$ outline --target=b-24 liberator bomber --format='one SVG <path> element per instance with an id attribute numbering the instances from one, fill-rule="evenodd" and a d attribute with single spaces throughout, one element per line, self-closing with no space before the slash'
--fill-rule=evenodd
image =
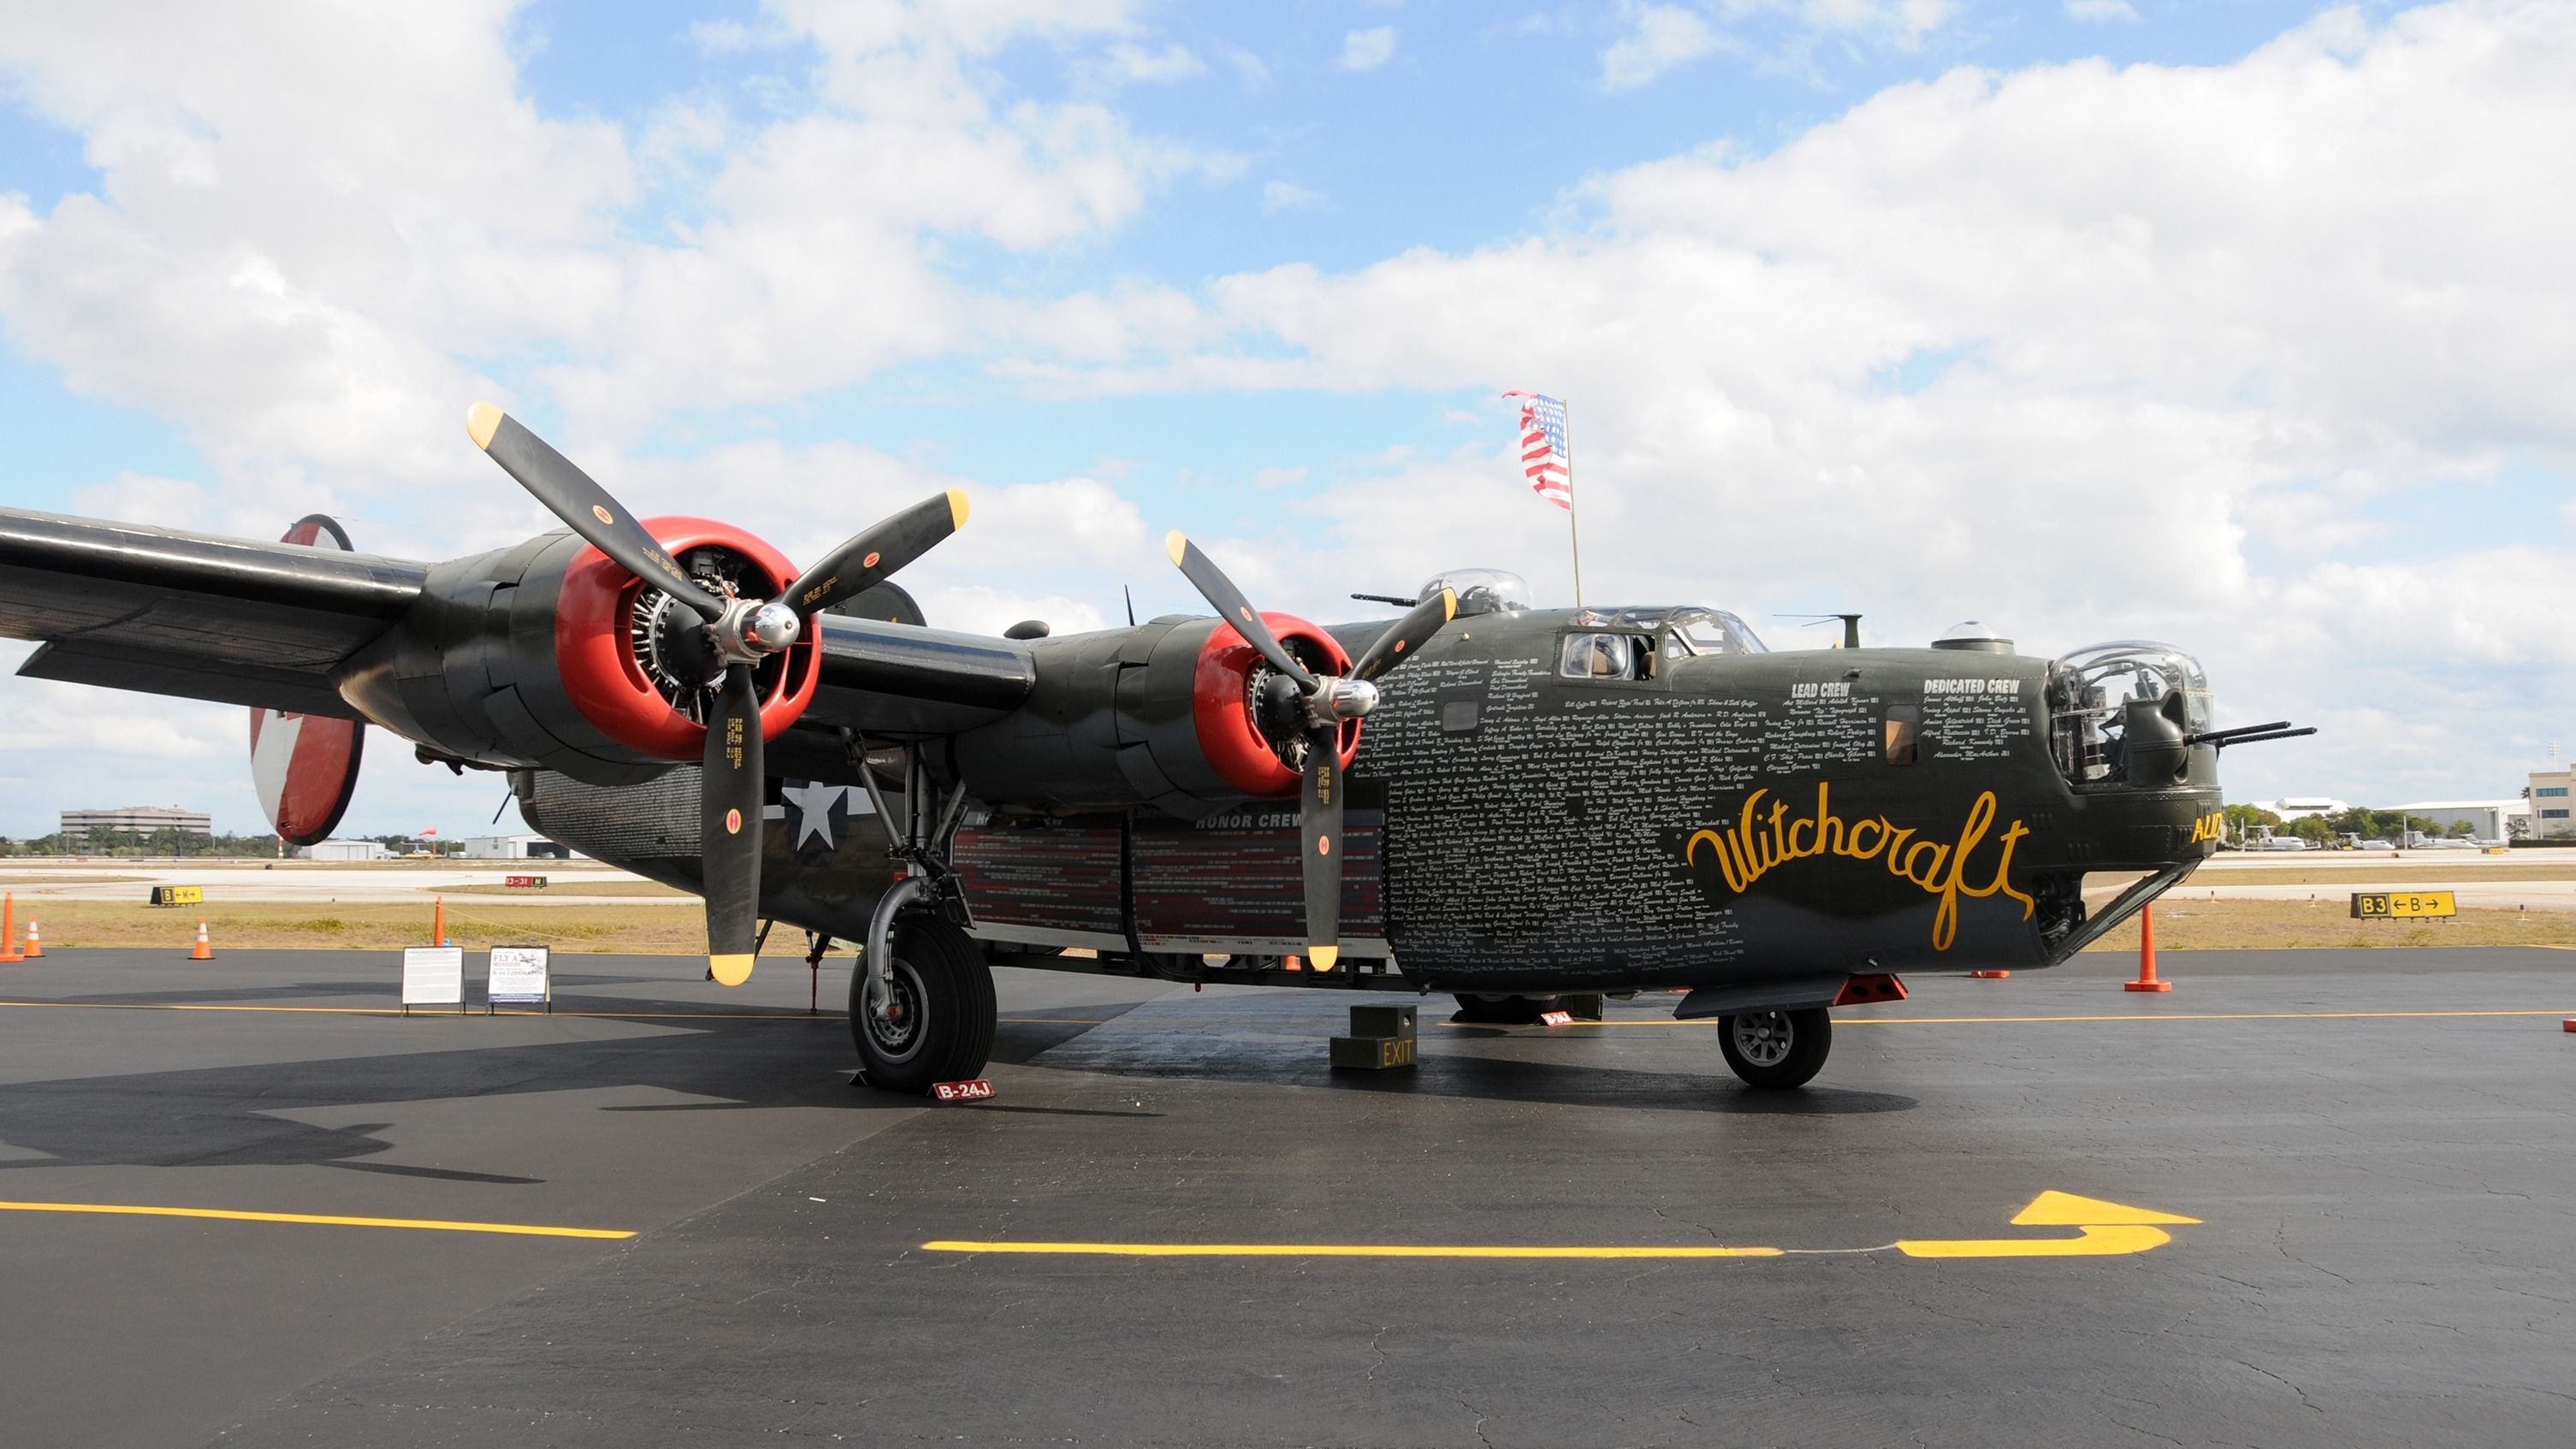
<path id="1" fill-rule="evenodd" d="M 1754 1086 L 1803 1085 L 1826 1059 L 1832 1006 L 1902 995 L 1897 973 L 2055 965 L 2184 878 L 2219 841 L 2219 748 L 2294 732 L 2275 725 L 2216 732 L 2202 667 L 2170 646 L 2117 642 L 2040 660 L 1972 630 L 1928 648 L 1767 650 L 1737 616 L 1703 607 L 1537 609 L 1513 576 L 1469 570 L 1427 583 L 1394 620 L 1326 626 L 1254 607 L 1206 555 L 1175 532 L 1168 553 L 1215 612 L 1058 637 L 1034 620 L 997 638 L 933 629 L 891 577 L 966 522 L 963 494 L 941 494 L 861 532 L 803 571 L 745 530 L 699 517 L 636 518 L 579 468 L 497 408 L 476 406 L 471 438 L 568 527 L 478 556 L 427 564 L 356 553 L 335 521 L 310 516 L 273 544 L 29 512 L 0 511 L 0 634 L 41 641 L 20 674 L 251 707 L 254 778 L 279 833 L 298 844 L 326 837 L 350 800 L 368 724 L 402 737 L 423 762 L 506 773 L 525 820 L 557 842 L 705 897 L 710 972 L 728 985 L 747 979 L 771 922 L 861 943 L 849 1019 L 867 1081 L 903 1093 L 977 1074 L 994 1039 L 993 963 L 1312 989 L 1453 993 L 1471 1018 L 1506 1018 L 1551 995 L 1681 990 L 1679 1016 L 1714 1019 L 1728 1065 Z M 2135 880 L 2097 907 L 2083 889 L 2094 876 Z"/>

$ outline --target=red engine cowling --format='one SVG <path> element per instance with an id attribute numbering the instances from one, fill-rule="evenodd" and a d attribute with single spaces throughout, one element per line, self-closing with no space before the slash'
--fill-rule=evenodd
<path id="1" fill-rule="evenodd" d="M 650 758 L 691 763 L 702 757 L 706 729 L 672 698 L 674 681 L 658 676 L 640 614 L 647 605 L 648 586 L 595 549 L 584 545 L 565 567 L 554 617 L 555 654 L 563 689 L 576 711 L 604 735 Z M 728 524 L 676 515 L 644 520 L 645 526 L 684 567 L 699 549 L 724 549 L 746 566 L 736 588 L 743 597 L 773 597 L 797 576 L 796 566 L 764 541 Z M 803 714 L 819 681 L 819 629 L 803 635 L 781 655 L 761 666 L 763 737 L 773 739 Z"/>
<path id="2" fill-rule="evenodd" d="M 702 756 L 704 695 L 687 660 L 662 657 L 696 615 L 663 628 L 661 614 L 681 607 L 569 533 L 554 533 L 504 551 L 437 565 L 402 625 L 355 657 L 335 680 L 343 697 L 369 719 L 424 745 L 433 756 L 503 767 L 541 766 L 602 786 L 631 783 Z M 645 519 L 645 526 L 684 566 L 750 597 L 774 597 L 797 573 L 778 550 L 736 527 L 696 517 Z M 810 632 L 757 666 L 764 736 L 774 738 L 803 714 L 820 682 L 819 635 Z"/>
<path id="3" fill-rule="evenodd" d="M 1198 647 L 1192 681 L 1191 710 L 1200 753 L 1219 778 L 1247 798 L 1273 798 L 1298 795 L 1302 785 L 1301 773 L 1291 768 L 1276 732 L 1264 730 L 1258 696 L 1264 678 L 1273 672 L 1267 660 L 1231 626 L 1219 624 Z M 1266 612 L 1261 617 L 1299 662 L 1317 674 L 1347 675 L 1351 658 L 1329 634 L 1297 616 Z M 1362 721 L 1342 721 L 1338 745 L 1341 765 L 1347 769 L 1355 756 Z"/>
<path id="4" fill-rule="evenodd" d="M 1026 701 L 1007 717 L 956 737 L 950 760 L 977 798 L 1002 808 L 1071 812 L 1150 805 L 1188 819 L 1249 800 L 1294 799 L 1301 791 L 1302 704 L 1265 709 L 1262 697 L 1272 668 L 1233 628 L 1214 618 L 1162 620 L 1126 629 L 1036 640 L 1029 646 L 1036 680 Z M 1262 617 L 1301 664 L 1318 673 L 1346 674 L 1352 662 L 1333 636 L 1301 618 L 1273 613 Z M 1342 724 L 1337 751 L 1347 767 L 1359 744 L 1360 723 Z"/>

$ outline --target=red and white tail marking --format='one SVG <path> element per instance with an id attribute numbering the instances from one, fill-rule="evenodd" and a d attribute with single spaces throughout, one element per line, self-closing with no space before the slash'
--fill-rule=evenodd
<path id="1" fill-rule="evenodd" d="M 251 762 L 256 793 L 276 832 L 291 844 L 308 845 L 327 838 L 345 813 L 359 772 L 363 747 L 363 726 L 356 721 L 253 708 L 250 721 Z M 350 551 L 349 539 L 336 522 L 319 514 L 299 520 L 281 539 L 285 543 Z"/>

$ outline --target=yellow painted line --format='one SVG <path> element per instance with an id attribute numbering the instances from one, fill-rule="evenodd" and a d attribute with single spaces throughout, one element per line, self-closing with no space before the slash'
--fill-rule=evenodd
<path id="1" fill-rule="evenodd" d="M 2247 1013 L 2143 1013 L 2139 1014 L 1919 1017 L 1835 1016 L 1834 1025 L 1982 1024 L 2136 1022 L 2184 1022 L 2359 1019 L 2417 1019 L 2565 1016 L 2572 1008 L 2541 1009 Z M 1525 1033 L 1534 1036 L 1580 1028 L 1710 1027 L 1716 1024 L 1714 1017 L 1685 1020 L 1658 1019 L 1597 1022 L 1577 1021 L 1566 1026 Z M 1469 1029 L 1480 1024 L 1442 1021 L 1442 1025 Z"/>
<path id="2" fill-rule="evenodd" d="M 957 1240 L 933 1240 L 920 1245 L 923 1251 L 981 1254 L 1162 1258 L 1205 1257 L 1440 1259 L 1590 1259 L 1595 1260 L 1773 1258 L 1795 1255 L 1867 1254 L 1892 1250 L 1911 1258 L 1954 1259 L 2115 1256 L 2143 1253 L 2173 1241 L 2160 1225 L 2199 1224 L 2196 1218 L 2050 1190 L 2041 1192 L 2011 1220 L 2016 1226 L 2074 1226 L 2076 1237 L 2004 1239 L 1904 1240 L 1868 1249 L 1785 1249 L 1758 1246 L 1550 1245 L 1226 1244 Z"/>
<path id="3" fill-rule="evenodd" d="M 2138 1225 L 2087 1225 L 2079 1228 L 2081 1236 L 2071 1239 L 1915 1240 L 1899 1240 L 1894 1247 L 1907 1257 L 1944 1259 L 2099 1256 L 2127 1255 L 2145 1252 L 2173 1241 L 2170 1235 L 2157 1227 Z"/>
<path id="4" fill-rule="evenodd" d="M 217 1003 L 136 1003 L 0 1000 L 0 1008 L 48 1008 L 146 1011 L 229 1012 L 379 1016 L 404 1016 L 402 1008 L 376 1008 Z M 550 1012 L 514 1009 L 491 1012 L 491 1016 L 512 1017 L 629 1020 L 715 1020 L 846 1021 L 846 1015 L 828 1014 L 735 1012 L 721 1013 L 641 1012 L 559 1010 Z M 452 1004 L 415 1007 L 409 1014 L 428 1017 L 485 1016 L 483 1011 L 451 1009 Z"/>
<path id="5" fill-rule="evenodd" d="M 0 1201 L 0 1211 L 170 1217 L 236 1221 L 438 1231 L 588 1239 L 622 1240 L 637 1236 L 634 1231 L 555 1226 L 287 1213 L 145 1205 Z"/>
<path id="6" fill-rule="evenodd" d="M 1497 1259 L 1697 1259 L 1783 1256 L 1783 1250 L 1770 1247 L 1692 1246 L 1437 1246 L 1330 1244 L 1208 1244 L 1051 1242 L 936 1240 L 921 1245 L 927 1251 L 973 1253 L 1147 1257 L 1311 1257 Z"/>

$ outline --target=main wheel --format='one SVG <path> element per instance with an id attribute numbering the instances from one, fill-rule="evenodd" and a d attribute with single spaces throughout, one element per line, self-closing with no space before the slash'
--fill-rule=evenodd
<path id="1" fill-rule="evenodd" d="M 1452 1020 L 1464 1023 L 1499 1025 L 1525 1025 L 1537 1023 L 1542 1013 L 1555 1007 L 1558 998 L 1525 996 L 1458 994 L 1456 998 L 1458 1009 Z"/>
<path id="2" fill-rule="evenodd" d="M 1817 1074 L 1831 1049 L 1830 1013 L 1822 1007 L 1788 1011 L 1756 1011 L 1718 1018 L 1721 1050 L 1730 1069 L 1750 1086 L 1767 1090 L 1801 1087 Z"/>
<path id="3" fill-rule="evenodd" d="M 891 1000 L 887 1014 L 879 1018 L 866 1001 L 866 970 L 853 971 L 849 1015 L 853 1037 L 869 1086 L 906 1094 L 926 1093 L 935 1082 L 975 1079 L 988 1061 L 996 1029 L 996 998 L 990 971 L 974 943 L 952 924 L 935 916 L 916 913 L 899 918 L 891 935 L 888 968 Z"/>

